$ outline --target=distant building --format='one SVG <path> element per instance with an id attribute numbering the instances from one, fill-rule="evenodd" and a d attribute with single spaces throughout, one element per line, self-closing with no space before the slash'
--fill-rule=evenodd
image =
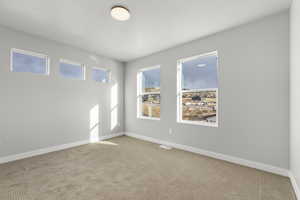
<path id="1" fill-rule="evenodd" d="M 195 101 L 201 101 L 201 97 L 199 96 L 192 96 L 192 100 Z"/>

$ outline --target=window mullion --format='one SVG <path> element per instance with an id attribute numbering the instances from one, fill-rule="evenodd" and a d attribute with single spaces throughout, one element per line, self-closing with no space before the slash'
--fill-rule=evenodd
<path id="1" fill-rule="evenodd" d="M 145 92 L 147 93 L 143 93 L 139 94 L 142 96 L 147 95 L 160 95 L 160 92 Z"/>

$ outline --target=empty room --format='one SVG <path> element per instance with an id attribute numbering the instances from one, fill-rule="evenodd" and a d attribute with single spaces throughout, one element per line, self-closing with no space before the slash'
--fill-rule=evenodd
<path id="1" fill-rule="evenodd" d="M 300 200 L 300 0 L 295 0 L 132 0 L 88 0 L 84 1 L 66 0 L 0 0 L 0 200 Z"/>

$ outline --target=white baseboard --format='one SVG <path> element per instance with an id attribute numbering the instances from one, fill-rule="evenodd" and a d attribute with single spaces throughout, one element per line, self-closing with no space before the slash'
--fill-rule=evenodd
<path id="1" fill-rule="evenodd" d="M 22 159 L 31 157 L 48 153 L 61 150 L 70 148 L 86 144 L 90 143 L 89 142 L 88 140 L 84 141 L 80 141 L 72 143 L 64 144 L 56 146 L 50 147 L 45 148 L 31 151 L 23 153 L 12 155 L 0 158 L 0 164 Z"/>
<path id="2" fill-rule="evenodd" d="M 79 146 L 90 143 L 90 141 L 88 140 L 85 140 L 81 141 L 54 146 L 40 149 L 27 152 L 13 155 L 11 155 L 4 157 L 0 157 L 0 164 L 1 164 L 18 160 L 31 157 L 48 153 L 62 150 L 74 147 Z M 124 135 L 124 133 L 117 133 L 113 134 L 102 136 L 99 137 L 99 141 L 104 140 Z"/>
<path id="3" fill-rule="evenodd" d="M 289 177 L 290 175 L 290 179 L 296 195 L 297 199 L 299 199 L 300 200 L 300 188 L 296 181 L 296 179 L 292 172 L 290 172 Z"/>
<path id="4" fill-rule="evenodd" d="M 289 177 L 289 170 L 257 162 L 244 159 L 218 153 L 197 148 L 180 144 L 164 141 L 157 139 L 141 135 L 134 133 L 126 132 L 125 135 L 139 139 L 159 144 L 161 144 L 173 147 L 179 149 L 195 153 L 210 157 L 217 159 L 226 161 L 244 166 L 257 169 L 268 172 L 276 174 L 287 177 Z"/>
<path id="5" fill-rule="evenodd" d="M 272 166 L 257 162 L 247 160 L 235 157 L 213 152 L 201 149 L 180 144 L 173 143 L 141 135 L 127 132 L 126 133 L 118 133 L 102 136 L 99 139 L 100 141 L 124 135 L 151 142 L 166 145 L 175 148 L 191 152 L 218 159 L 245 166 L 276 174 L 288 177 L 290 178 L 292 184 L 297 197 L 300 200 L 300 189 L 293 174 L 289 170 Z M 35 156 L 57 151 L 79 146 L 90 143 L 89 139 L 88 140 L 80 141 L 72 143 L 64 144 L 56 146 L 45 148 L 23 153 L 8 156 L 4 157 L 0 157 L 0 164 L 18 160 Z"/>

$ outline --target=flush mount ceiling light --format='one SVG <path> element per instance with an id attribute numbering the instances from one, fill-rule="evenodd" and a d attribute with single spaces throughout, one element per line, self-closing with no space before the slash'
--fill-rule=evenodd
<path id="1" fill-rule="evenodd" d="M 130 16 L 130 12 L 126 7 L 122 6 L 115 6 L 111 8 L 111 16 L 116 20 L 120 21 L 124 21 L 129 20 Z"/>

